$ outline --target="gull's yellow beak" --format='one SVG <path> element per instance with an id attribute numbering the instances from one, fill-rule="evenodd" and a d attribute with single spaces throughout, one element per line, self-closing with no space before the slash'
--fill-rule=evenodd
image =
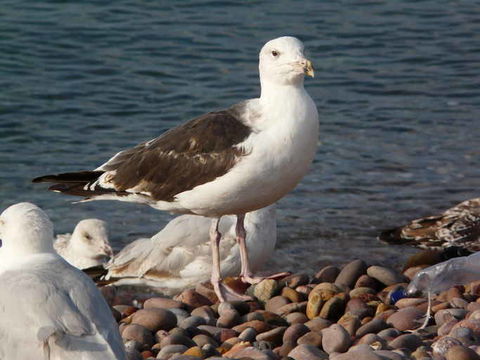
<path id="1" fill-rule="evenodd" d="M 311 61 L 310 60 L 306 60 L 306 65 L 304 67 L 304 74 L 313 78 L 314 76 L 314 69 Z"/>

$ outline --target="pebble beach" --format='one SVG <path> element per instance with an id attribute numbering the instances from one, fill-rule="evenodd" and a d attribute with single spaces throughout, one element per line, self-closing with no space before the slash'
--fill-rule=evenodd
<path id="1" fill-rule="evenodd" d="M 211 360 L 227 359 L 250 360 L 364 360 L 429 360 L 480 360 L 480 281 L 452 288 L 432 298 L 432 317 L 426 328 L 420 330 L 427 308 L 427 298 L 396 298 L 399 289 L 405 288 L 416 273 L 425 266 L 413 266 L 402 272 L 357 259 L 342 266 L 328 265 L 313 275 L 297 273 L 280 280 L 266 279 L 255 285 L 247 287 L 234 278 L 225 279 L 230 286 L 251 296 L 253 301 L 219 303 L 209 283 L 198 284 L 195 289 L 188 289 L 172 298 L 149 295 L 127 294 L 110 286 L 103 287 L 102 292 L 111 306 L 130 359 Z"/>

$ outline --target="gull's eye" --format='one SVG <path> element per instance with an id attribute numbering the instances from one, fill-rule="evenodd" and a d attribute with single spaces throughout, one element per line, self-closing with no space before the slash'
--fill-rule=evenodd
<path id="1" fill-rule="evenodd" d="M 92 240 L 92 236 L 89 234 L 85 234 L 84 236 L 87 241 L 91 241 Z"/>
<path id="2" fill-rule="evenodd" d="M 279 56 L 279 52 L 275 50 L 274 49 L 271 53 L 273 57 L 278 57 Z"/>

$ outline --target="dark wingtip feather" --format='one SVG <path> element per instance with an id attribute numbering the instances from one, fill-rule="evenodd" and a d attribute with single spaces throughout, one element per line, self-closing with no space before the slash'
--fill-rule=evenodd
<path id="1" fill-rule="evenodd" d="M 84 183 L 93 181 L 97 179 L 104 171 L 80 171 L 78 172 L 64 173 L 53 175 L 46 175 L 34 178 L 31 182 L 36 183 L 51 182 L 56 183 L 80 183 L 80 182 Z"/>

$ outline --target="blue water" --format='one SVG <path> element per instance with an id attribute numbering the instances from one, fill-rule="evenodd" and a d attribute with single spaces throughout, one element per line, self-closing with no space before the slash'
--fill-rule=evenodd
<path id="1" fill-rule="evenodd" d="M 0 17 L 0 209 L 19 201 L 33 201 L 48 211 L 60 233 L 70 231 L 78 219 L 97 216 L 109 222 L 112 240 L 117 249 L 139 236 L 148 236 L 160 229 L 171 216 L 140 205 L 115 202 L 70 203 L 74 199 L 45 191 L 45 186 L 30 184 L 30 179 L 38 175 L 96 167 L 118 151 L 155 136 L 174 125 L 211 110 L 223 108 L 243 99 L 258 96 L 257 54 L 264 42 L 279 35 L 294 35 L 302 39 L 317 70 L 317 78 L 305 82 L 320 112 L 321 144 L 311 171 L 297 188 L 279 203 L 279 264 L 297 262 L 296 269 L 315 269 L 325 263 L 346 261 L 355 257 L 369 257 L 384 263 L 400 262 L 409 251 L 379 243 L 375 238 L 379 230 L 415 217 L 436 213 L 460 201 L 480 195 L 479 139 L 480 5 L 474 1 L 192 1 L 67 1 L 3 0 Z"/>

